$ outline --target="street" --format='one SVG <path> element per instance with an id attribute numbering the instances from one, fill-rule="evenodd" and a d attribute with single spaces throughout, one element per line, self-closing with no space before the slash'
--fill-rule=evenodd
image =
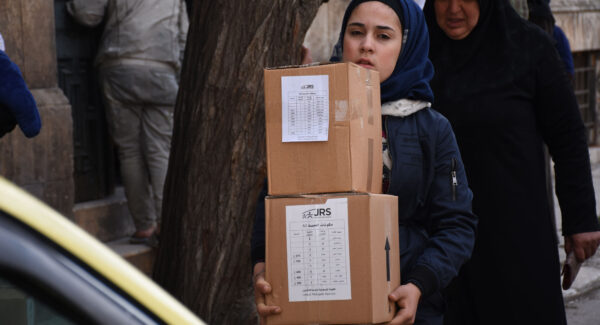
<path id="1" fill-rule="evenodd" d="M 600 289 L 596 289 L 589 293 L 574 300 L 570 301 L 565 304 L 567 317 L 567 321 L 569 325 L 595 325 L 600 323 Z"/>
<path id="2" fill-rule="evenodd" d="M 595 325 L 600 324 L 600 253 L 599 249 L 595 255 L 586 261 L 583 265 L 571 290 L 564 291 L 565 307 L 568 325 Z M 600 148 L 594 147 L 590 147 L 590 155 L 592 166 L 592 174 L 594 186 L 596 194 L 596 206 L 597 214 L 600 214 Z M 559 253 L 561 257 L 561 264 L 565 259 L 564 249 L 564 242 L 561 233 L 561 227 L 560 210 L 557 203 L 557 197 L 554 198 L 557 225 L 559 226 L 558 233 L 560 241 Z"/>
<path id="3" fill-rule="evenodd" d="M 567 323 L 570 325 L 595 325 L 600 324 L 600 250 L 597 250 L 595 255 L 586 261 L 583 265 L 571 289 L 563 292 L 563 296 L 565 299 L 565 309 L 567 313 Z M 596 194 L 596 212 L 600 215 L 600 148 L 596 147 L 590 147 L 590 158 L 592 165 L 592 177 Z M 565 260 L 564 246 L 564 241 L 561 232 L 561 223 L 560 210 L 558 206 L 558 200 L 555 195 L 554 199 L 556 219 L 558 229 L 558 237 L 560 241 L 559 252 L 561 263 Z"/>

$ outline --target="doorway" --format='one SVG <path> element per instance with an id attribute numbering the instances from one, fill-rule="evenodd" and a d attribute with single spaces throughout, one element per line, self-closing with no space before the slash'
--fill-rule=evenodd
<path id="1" fill-rule="evenodd" d="M 63 91 L 72 106 L 74 158 L 75 203 L 101 199 L 113 193 L 115 187 L 117 165 L 113 147 L 108 134 L 102 100 L 96 74 L 93 63 L 102 32 L 102 26 L 91 28 L 78 24 L 68 13 L 66 9 L 66 0 L 54 0 L 58 80 L 59 86 Z"/>

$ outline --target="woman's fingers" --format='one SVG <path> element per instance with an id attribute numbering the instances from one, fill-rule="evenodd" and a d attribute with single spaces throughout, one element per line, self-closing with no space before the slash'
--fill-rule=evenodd
<path id="1" fill-rule="evenodd" d="M 262 317 L 264 317 L 275 314 L 279 314 L 281 312 L 281 308 L 278 306 L 270 306 L 266 304 L 265 295 L 271 293 L 272 288 L 269 283 L 265 280 L 264 275 L 264 269 L 254 271 L 258 271 L 254 276 L 254 284 L 255 302 L 258 314 Z"/>
<path id="2" fill-rule="evenodd" d="M 266 316 L 278 314 L 281 312 L 281 308 L 278 306 L 269 306 L 263 303 L 259 303 L 258 305 L 257 303 L 257 310 L 258 314 L 262 317 L 266 317 Z"/>

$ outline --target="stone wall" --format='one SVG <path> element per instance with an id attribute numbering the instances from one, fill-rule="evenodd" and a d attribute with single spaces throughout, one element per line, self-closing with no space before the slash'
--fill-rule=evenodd
<path id="1" fill-rule="evenodd" d="M 0 5 L 0 29 L 6 44 L 6 52 L 14 62 L 18 65 L 31 89 L 57 87 L 57 75 L 54 26 L 54 9 L 53 0 L 1 0 Z"/>
<path id="2" fill-rule="evenodd" d="M 73 167 L 73 151 L 71 106 L 61 90 L 57 86 L 57 70 L 54 25 L 54 0 L 0 0 L 0 30 L 6 43 L 6 53 L 19 67 L 38 105 L 42 121 L 42 132 L 33 139 L 26 139 L 18 128 L 9 134 L 0 139 L 0 175 L 14 182 L 67 216 L 71 216 L 74 202 Z"/>
<path id="3" fill-rule="evenodd" d="M 0 174 L 20 186 L 67 216 L 71 216 L 74 202 L 72 143 L 72 132 L 71 107 L 63 93 L 59 88 L 47 88 L 43 89 L 32 89 L 32 93 L 36 99 L 42 120 L 42 129 L 39 135 L 32 139 L 27 139 L 17 127 L 14 131 L 0 139 Z"/>
<path id="4" fill-rule="evenodd" d="M 556 20 L 556 24 L 562 28 L 570 42 L 571 48 L 573 52 L 597 50 L 600 50 L 600 0 L 552 0 L 551 7 Z"/>

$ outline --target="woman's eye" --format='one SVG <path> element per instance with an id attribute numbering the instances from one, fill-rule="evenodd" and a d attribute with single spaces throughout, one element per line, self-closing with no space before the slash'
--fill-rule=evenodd
<path id="1" fill-rule="evenodd" d="M 350 35 L 354 36 L 358 36 L 362 34 L 360 31 L 356 30 L 351 30 L 350 33 Z"/>
<path id="2" fill-rule="evenodd" d="M 391 39 L 390 38 L 390 36 L 386 34 L 380 34 L 379 33 L 378 38 L 385 40 Z"/>

